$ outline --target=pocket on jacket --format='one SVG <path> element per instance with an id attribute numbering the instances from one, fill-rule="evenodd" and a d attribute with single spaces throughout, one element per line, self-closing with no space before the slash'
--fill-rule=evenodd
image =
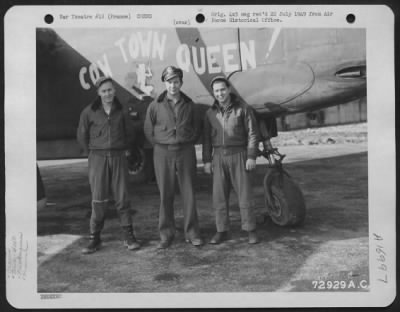
<path id="1" fill-rule="evenodd" d="M 183 128 L 183 132 L 182 134 L 184 138 L 189 139 L 193 137 L 194 133 L 194 129 L 192 127 L 188 126 L 184 127 Z"/>
<path id="2" fill-rule="evenodd" d="M 102 133 L 102 129 L 98 129 L 96 128 L 92 130 L 90 134 L 90 138 L 93 139 L 100 137 Z"/>
<path id="3" fill-rule="evenodd" d="M 239 127 L 239 128 L 242 127 L 241 120 L 241 118 L 237 116 L 230 116 L 229 120 L 228 118 L 227 126 L 232 129 L 235 129 Z"/>
<path id="4" fill-rule="evenodd" d="M 161 124 L 159 125 L 155 125 L 154 129 L 157 131 L 165 131 L 167 130 L 167 126 L 165 124 Z"/>
<path id="5" fill-rule="evenodd" d="M 230 118 L 230 122 L 232 125 L 233 126 L 240 126 L 241 124 L 241 117 L 239 116 L 231 116 Z"/>
<path id="6" fill-rule="evenodd" d="M 241 117 L 232 117 L 231 123 L 234 135 L 243 135 L 244 131 L 244 126 L 242 122 Z"/>

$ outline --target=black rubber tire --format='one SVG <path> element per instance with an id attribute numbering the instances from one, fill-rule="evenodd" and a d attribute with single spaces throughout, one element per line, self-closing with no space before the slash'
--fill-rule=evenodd
<path id="1" fill-rule="evenodd" d="M 293 180 L 293 179 L 284 173 L 280 173 L 277 169 L 272 168 L 267 173 L 264 179 L 265 199 L 267 211 L 273 222 L 278 225 L 283 226 L 294 226 L 302 224 L 304 221 L 306 213 L 306 209 L 304 197 L 298 185 Z"/>
<path id="2" fill-rule="evenodd" d="M 153 151 L 153 149 L 144 149 L 139 147 L 135 147 L 131 149 L 131 156 L 128 157 L 129 179 L 130 183 L 143 183 L 151 181 L 154 179 Z"/>

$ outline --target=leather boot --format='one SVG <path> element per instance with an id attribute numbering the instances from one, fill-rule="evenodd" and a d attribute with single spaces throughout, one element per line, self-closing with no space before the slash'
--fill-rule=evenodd
<path id="1" fill-rule="evenodd" d="M 219 244 L 223 242 L 224 241 L 228 240 L 230 237 L 229 238 L 229 234 L 226 230 L 225 232 L 217 232 L 212 238 L 209 243 L 212 244 Z"/>
<path id="2" fill-rule="evenodd" d="M 133 228 L 131 224 L 130 226 L 125 226 L 123 227 L 124 233 L 124 241 L 123 243 L 125 247 L 127 247 L 128 250 L 135 250 L 140 248 L 140 244 L 137 241 L 133 232 Z"/>
<path id="3" fill-rule="evenodd" d="M 199 237 L 195 237 L 193 238 L 188 238 L 185 240 L 187 243 L 191 243 L 194 246 L 198 247 L 203 245 L 204 244 L 203 240 Z"/>
<path id="4" fill-rule="evenodd" d="M 251 244 L 255 244 L 259 243 L 259 240 L 256 232 L 255 230 L 253 231 L 249 231 L 248 234 L 248 243 Z"/>
<path id="5" fill-rule="evenodd" d="M 85 248 L 82 251 L 83 254 L 90 254 L 95 252 L 100 249 L 101 245 L 100 233 L 91 233 L 89 238 L 90 240 L 89 245 Z"/>

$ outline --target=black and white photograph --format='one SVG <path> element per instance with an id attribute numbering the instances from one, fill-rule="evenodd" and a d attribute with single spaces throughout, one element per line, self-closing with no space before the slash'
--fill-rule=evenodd
<path id="1" fill-rule="evenodd" d="M 6 194 L 6 252 L 7 298 L 14 307 L 79 308 L 188 308 L 235 307 L 388 306 L 395 297 L 395 173 L 393 40 L 394 22 L 390 11 L 382 6 L 244 6 L 14 7 L 5 18 L 5 70 Z M 25 28 L 15 25 L 21 17 L 28 17 Z M 15 295 L 18 288 L 27 289 L 25 298 Z M 30 190 L 24 196 L 20 189 Z"/>

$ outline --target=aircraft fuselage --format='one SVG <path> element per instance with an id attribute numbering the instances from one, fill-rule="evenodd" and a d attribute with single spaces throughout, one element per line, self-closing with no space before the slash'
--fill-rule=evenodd
<path id="1" fill-rule="evenodd" d="M 165 88 L 160 78 L 162 70 L 168 65 L 178 66 L 184 71 L 183 90 L 199 107 L 201 113 L 214 101 L 209 83 L 216 75 L 225 75 L 231 81 L 234 92 L 254 108 L 259 118 L 282 115 L 315 110 L 348 102 L 366 95 L 365 29 L 346 29 L 222 28 L 120 29 L 55 29 L 43 28 L 37 30 L 37 140 L 46 142 L 53 141 L 61 142 L 75 139 L 77 125 L 80 113 L 96 96 L 94 85 L 100 75 L 111 75 L 116 83 L 118 96 L 125 105 L 125 110 L 132 118 L 132 126 L 141 132 L 147 105 Z M 50 144 L 46 154 L 51 154 Z"/>

